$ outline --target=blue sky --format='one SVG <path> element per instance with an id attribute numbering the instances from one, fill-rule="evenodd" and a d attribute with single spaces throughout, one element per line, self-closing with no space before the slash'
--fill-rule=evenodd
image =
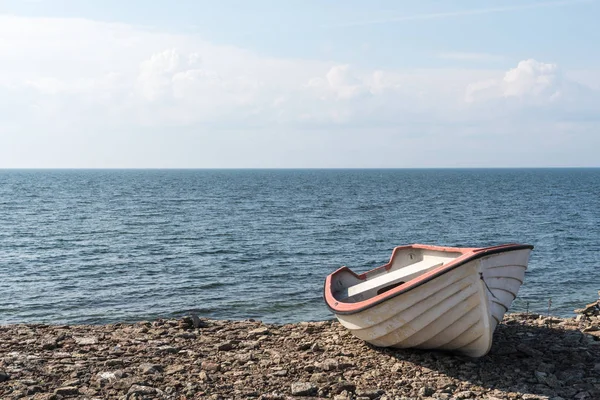
<path id="1" fill-rule="evenodd" d="M 445 167 L 600 166 L 600 158 L 593 149 L 600 148 L 600 54 L 599 1 L 299 1 L 152 1 L 0 0 L 0 167 Z"/>

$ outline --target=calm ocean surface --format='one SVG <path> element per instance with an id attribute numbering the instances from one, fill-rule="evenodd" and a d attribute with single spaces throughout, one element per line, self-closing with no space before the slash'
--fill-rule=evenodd
<path id="1" fill-rule="evenodd" d="M 333 318 L 321 297 L 325 275 L 345 264 L 359 273 L 387 262 L 394 246 L 415 243 L 455 246 L 485 246 L 514 241 L 535 245 L 524 284 L 511 311 L 526 310 L 546 312 L 551 298 L 553 314 L 569 316 L 574 308 L 595 300 L 600 286 L 600 169 L 482 169 L 478 170 L 0 170 L 0 324 L 24 322 L 101 323 L 181 316 L 193 311 L 204 317 L 237 319 L 256 318 L 268 322 L 292 322 Z"/>

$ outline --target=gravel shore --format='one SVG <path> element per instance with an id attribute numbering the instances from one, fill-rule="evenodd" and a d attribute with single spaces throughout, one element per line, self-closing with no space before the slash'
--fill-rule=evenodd
<path id="1" fill-rule="evenodd" d="M 251 320 L 233 321 L 190 318 L 91 326 L 66 326 L 31 324 L 0 326 L 0 398 L 62 399 L 67 398 L 96 399 L 288 399 L 309 398 L 362 399 L 600 399 L 600 318 L 591 307 L 576 318 L 564 319 L 527 314 L 508 314 L 495 332 L 493 349 L 486 357 L 474 359 L 439 352 L 374 348 L 353 337 L 339 323 L 331 321 L 278 325 Z"/>

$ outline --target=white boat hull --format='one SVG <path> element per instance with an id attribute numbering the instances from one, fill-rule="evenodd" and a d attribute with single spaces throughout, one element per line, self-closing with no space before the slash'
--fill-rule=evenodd
<path id="1" fill-rule="evenodd" d="M 488 353 L 492 344 L 493 332 L 516 297 L 525 275 L 531 249 L 525 248 L 488 255 L 471 260 L 417 286 L 358 312 L 350 313 L 336 313 L 337 320 L 357 337 L 377 346 L 386 347 L 432 349 L 453 351 L 472 357 L 480 357 Z"/>

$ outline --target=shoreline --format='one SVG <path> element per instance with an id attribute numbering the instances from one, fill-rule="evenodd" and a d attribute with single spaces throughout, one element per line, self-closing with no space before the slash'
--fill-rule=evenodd
<path id="1" fill-rule="evenodd" d="M 268 324 L 253 320 L 172 319 L 99 325 L 68 325 L 22 324 L 0 325 L 0 398 L 62 399 L 67 398 L 96 399 L 240 399 L 334 398 L 339 400 L 444 399 L 600 399 L 600 302 L 589 304 L 575 319 L 522 313 L 507 314 L 495 331 L 492 349 L 488 355 L 477 359 L 441 352 L 376 348 L 354 337 L 336 321 L 306 322 L 291 324 Z"/>

